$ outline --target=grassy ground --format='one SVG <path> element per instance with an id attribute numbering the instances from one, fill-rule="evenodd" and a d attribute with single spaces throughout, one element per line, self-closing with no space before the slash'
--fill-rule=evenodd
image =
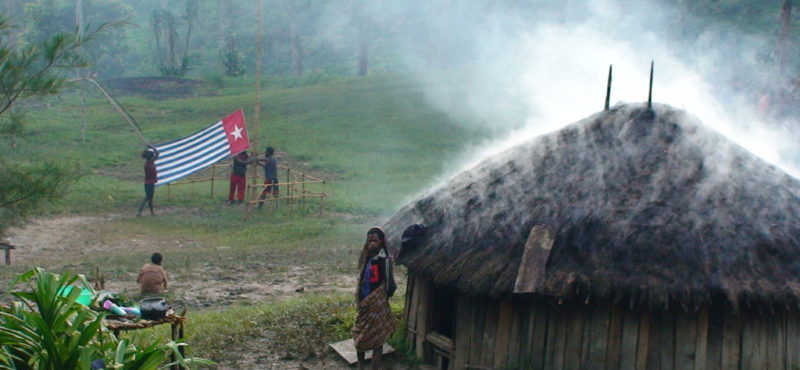
<path id="1" fill-rule="evenodd" d="M 245 221 L 242 208 L 223 205 L 227 186 L 218 183 L 215 198 L 203 187 L 174 189 L 167 201 L 164 187 L 156 190 L 157 217 L 132 217 L 142 196 L 142 161 L 137 155 L 144 147 L 128 125 L 102 100 L 91 93 L 84 107 L 76 90 L 33 106 L 26 137 L 17 140 L 18 148 L 0 145 L 0 154 L 11 161 L 53 161 L 77 168 L 85 175 L 71 187 L 67 197 L 45 211 L 51 219 L 12 234 L 19 246 L 14 267 L 0 271 L 1 284 L 23 269 L 38 265 L 56 271 L 70 270 L 89 275 L 99 267 L 111 287 L 128 294 L 135 294 L 135 273 L 152 251 L 162 251 L 173 282 L 168 298 L 173 302 L 190 307 L 191 324 L 187 328 L 196 355 L 210 357 L 232 367 L 243 355 L 241 343 L 256 341 L 269 349 L 252 361 L 293 353 L 300 357 L 315 353 L 324 341 L 346 337 L 356 259 L 368 227 L 378 223 L 441 175 L 443 166 L 483 133 L 464 129 L 428 105 L 422 96 L 421 87 L 401 77 L 377 77 L 308 80 L 285 78 L 267 80 L 262 95 L 262 122 L 252 121 L 252 81 L 233 80 L 215 81 L 218 95 L 154 101 L 137 95 L 119 97 L 142 127 L 145 136 L 155 143 L 173 139 L 203 128 L 236 109 L 244 107 L 251 136 L 260 148 L 268 144 L 280 151 L 279 161 L 329 180 L 325 190 L 330 194 L 322 215 L 312 206 L 308 212 L 284 207 L 279 210 L 257 212 Z M 310 353 L 302 342 L 285 347 L 276 321 L 319 331 Z M 402 288 L 393 304 L 398 312 L 402 307 Z M 313 323 L 303 312 L 316 306 Z M 85 124 L 85 141 L 81 136 L 81 125 Z M 308 298 L 294 291 L 303 289 Z"/>

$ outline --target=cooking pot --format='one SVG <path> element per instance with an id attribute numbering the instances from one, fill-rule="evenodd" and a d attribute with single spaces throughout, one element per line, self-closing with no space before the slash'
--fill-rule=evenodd
<path id="1" fill-rule="evenodd" d="M 145 319 L 152 320 L 158 320 L 165 317 L 168 311 L 171 307 L 167 304 L 164 298 L 148 298 L 140 301 L 140 307 L 141 317 Z"/>

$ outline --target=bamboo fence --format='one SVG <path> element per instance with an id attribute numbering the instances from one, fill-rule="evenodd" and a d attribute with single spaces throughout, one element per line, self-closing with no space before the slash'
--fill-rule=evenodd
<path id="1" fill-rule="evenodd" d="M 261 167 L 256 165 L 249 165 L 248 183 L 245 192 L 246 199 L 245 216 L 249 217 L 254 207 L 261 205 L 269 205 L 268 210 L 278 209 L 282 203 L 289 208 L 290 212 L 297 207 L 305 209 L 315 199 L 320 213 L 324 207 L 324 201 L 327 196 L 325 189 L 326 180 L 283 166 L 278 165 L 279 177 L 278 185 L 281 191 L 277 197 L 266 193 L 264 198 L 260 199 L 261 195 L 269 185 L 264 183 Z M 215 196 L 215 189 L 221 184 L 226 191 L 230 183 L 231 161 L 227 160 L 181 180 L 169 183 L 165 185 L 167 193 L 166 199 L 171 200 L 173 187 L 184 187 L 188 185 L 192 194 L 196 193 L 195 184 L 209 184 L 211 197 Z"/>

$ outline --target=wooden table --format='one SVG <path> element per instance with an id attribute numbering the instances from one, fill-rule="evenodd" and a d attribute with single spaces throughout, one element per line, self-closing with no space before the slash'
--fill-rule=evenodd
<path id="1" fill-rule="evenodd" d="M 157 320 L 146 320 L 142 319 L 137 321 L 122 321 L 121 318 L 131 318 L 135 316 L 124 316 L 108 315 L 105 320 L 106 327 L 113 332 L 115 336 L 119 339 L 121 331 L 140 330 L 166 324 L 171 324 L 171 339 L 175 342 L 180 342 L 184 337 L 184 328 L 186 309 L 180 315 L 176 315 L 171 309 L 165 318 Z M 184 346 L 179 347 L 180 355 L 185 358 Z M 184 368 L 179 365 L 173 365 L 171 369 L 176 370 L 180 370 Z M 177 359 L 174 353 L 170 356 L 171 362 L 175 362 Z"/>

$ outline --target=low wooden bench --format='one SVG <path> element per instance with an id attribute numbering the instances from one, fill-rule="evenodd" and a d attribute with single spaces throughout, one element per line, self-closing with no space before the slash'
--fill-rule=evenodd
<path id="1" fill-rule="evenodd" d="M 16 249 L 16 247 L 12 245 L 5 243 L 0 243 L 0 249 L 4 250 L 5 260 L 5 264 L 10 266 L 11 262 L 11 250 Z"/>

